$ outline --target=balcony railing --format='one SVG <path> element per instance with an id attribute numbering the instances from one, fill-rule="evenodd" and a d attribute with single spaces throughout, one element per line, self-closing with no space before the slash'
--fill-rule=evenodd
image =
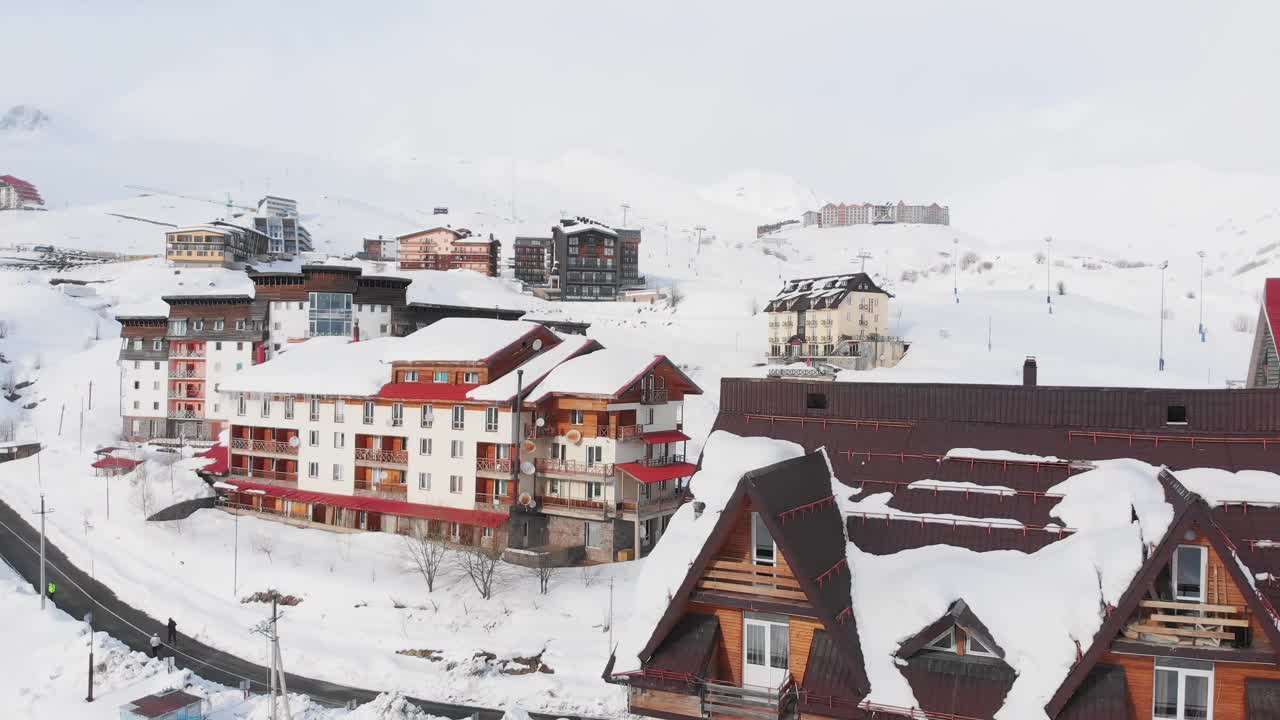
<path id="1" fill-rule="evenodd" d="M 194 388 L 178 388 L 170 387 L 168 390 L 168 397 L 171 399 L 181 399 L 204 400 L 203 392 Z"/>
<path id="2" fill-rule="evenodd" d="M 604 463 L 587 463 L 571 460 L 564 460 L 539 458 L 534 461 L 537 471 L 570 474 L 577 474 L 604 477 L 613 475 L 613 465 Z"/>
<path id="3" fill-rule="evenodd" d="M 643 426 L 639 425 L 625 425 L 616 427 L 612 435 L 616 440 L 628 440 L 638 438 L 643 434 Z"/>
<path id="4" fill-rule="evenodd" d="M 690 496 L 685 488 L 679 488 L 675 490 L 661 495 L 648 498 L 642 498 L 638 501 L 624 501 L 617 504 L 619 510 L 629 512 L 654 513 L 677 508 L 689 500 Z"/>
<path id="5" fill-rule="evenodd" d="M 665 404 L 668 400 L 668 391 L 664 388 L 646 388 L 641 390 L 641 404 Z"/>
<path id="6" fill-rule="evenodd" d="M 171 410 L 168 417 L 172 419 L 184 420 L 195 419 L 204 419 L 205 416 L 203 410 Z"/>
<path id="7" fill-rule="evenodd" d="M 666 455 L 648 458 L 644 458 L 639 461 L 645 466 L 654 467 L 658 467 L 685 462 L 685 456 L 682 454 L 670 454 Z"/>
<path id="8" fill-rule="evenodd" d="M 512 467 L 510 458 L 486 458 L 482 457 L 476 460 L 476 471 L 502 472 L 507 473 L 511 472 Z"/>
<path id="9" fill-rule="evenodd" d="M 1249 620 L 1239 606 L 1201 603 L 1190 601 L 1143 600 L 1139 602 L 1140 611 L 1147 611 L 1136 622 L 1129 625 L 1127 631 L 1159 637 L 1162 642 L 1192 645 L 1202 644 L 1206 641 L 1231 642 L 1237 638 L 1234 628 L 1248 628 Z"/>
<path id="10" fill-rule="evenodd" d="M 366 480 L 355 480 L 354 485 L 354 491 L 356 495 L 363 496 L 379 497 L 402 500 L 407 498 L 407 485 L 403 483 L 386 482 L 376 483 Z"/>
<path id="11" fill-rule="evenodd" d="M 539 503 L 547 506 L 571 508 L 599 510 L 604 511 L 605 505 L 603 499 L 569 498 L 546 494 L 541 494 L 538 499 Z"/>
<path id="12" fill-rule="evenodd" d="M 192 348 L 177 346 L 170 346 L 169 357 L 174 359 L 183 358 L 205 358 L 206 352 L 204 348 Z"/>
<path id="13" fill-rule="evenodd" d="M 235 450 L 242 450 L 250 452 L 258 452 L 275 454 L 298 455 L 298 448 L 286 441 L 260 440 L 232 437 L 231 442 L 231 448 Z"/>
<path id="14" fill-rule="evenodd" d="M 296 487 L 298 474 L 278 471 L 254 469 L 243 467 L 233 467 L 229 469 L 229 475 L 232 479 L 239 478 L 247 481 L 287 487 Z"/>
<path id="15" fill-rule="evenodd" d="M 188 369 L 170 368 L 168 376 L 174 379 L 201 379 L 205 378 L 205 372 L 203 368 L 193 369 Z"/>
<path id="16" fill-rule="evenodd" d="M 556 427 L 552 424 L 546 424 L 540 427 L 533 425 L 524 425 L 523 432 L 523 437 L 527 438 L 546 437 L 554 437 L 556 434 Z"/>
<path id="17" fill-rule="evenodd" d="M 407 464 L 408 452 L 401 450 L 392 450 L 369 448 L 355 448 L 355 460 L 360 461 L 385 463 L 396 464 Z"/>
<path id="18" fill-rule="evenodd" d="M 515 498 L 510 494 L 490 494 L 477 492 L 475 495 L 475 501 L 478 506 L 509 506 L 515 503 Z"/>

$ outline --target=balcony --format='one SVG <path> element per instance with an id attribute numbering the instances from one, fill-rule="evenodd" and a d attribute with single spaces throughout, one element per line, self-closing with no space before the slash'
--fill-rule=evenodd
<path id="1" fill-rule="evenodd" d="M 373 482 L 366 480 L 355 480 L 354 485 L 354 494 L 358 496 L 377 497 L 396 500 L 407 500 L 407 487 L 406 483 L 384 482 Z"/>
<path id="2" fill-rule="evenodd" d="M 491 510 L 495 507 L 508 507 L 514 504 L 515 499 L 510 493 L 506 494 L 492 494 L 477 492 L 475 494 L 475 501 L 477 509 L 484 510 Z"/>
<path id="3" fill-rule="evenodd" d="M 625 513 L 637 513 L 641 515 L 649 515 L 677 509 L 691 498 L 686 488 L 678 488 L 661 495 L 657 495 L 646 498 L 642 498 L 638 501 L 625 501 L 617 503 L 618 510 Z"/>
<path id="4" fill-rule="evenodd" d="M 291 473 L 268 470 L 253 469 L 245 467 L 230 467 L 229 472 L 229 477 L 233 485 L 236 478 L 246 481 L 290 488 L 296 488 L 297 482 L 297 473 Z"/>
<path id="5" fill-rule="evenodd" d="M 507 475 L 511 474 L 512 468 L 512 462 L 510 458 L 486 458 L 482 457 L 476 459 L 476 468 L 477 472 L 497 473 Z"/>
<path id="6" fill-rule="evenodd" d="M 172 419 L 183 420 L 203 420 L 205 417 L 203 410 L 170 410 L 168 417 Z"/>
<path id="7" fill-rule="evenodd" d="M 612 435 L 616 440 L 629 440 L 639 438 L 643 433 L 643 426 L 639 425 L 627 425 L 616 427 Z"/>
<path id="8" fill-rule="evenodd" d="M 231 438 L 231 449 L 259 453 L 294 456 L 298 455 L 298 448 L 286 441 L 264 440 L 257 440 L 245 438 Z"/>
<path id="9" fill-rule="evenodd" d="M 1139 602 L 1139 618 L 1125 628 L 1124 633 L 1129 639 L 1144 640 L 1143 635 L 1151 636 L 1151 641 L 1163 644 L 1190 645 L 1232 645 L 1237 639 L 1236 627 L 1241 629 L 1249 627 L 1249 620 L 1241 608 L 1229 605 L 1209 604 L 1187 601 L 1143 600 Z"/>
<path id="10" fill-rule="evenodd" d="M 757 718 L 767 720 L 793 716 L 798 694 L 795 679 L 789 673 L 777 687 L 767 687 L 747 685 L 737 686 L 714 680 L 706 680 L 702 699 L 702 711 L 705 716 L 715 716 Z"/>
<path id="11" fill-rule="evenodd" d="M 548 423 L 540 427 L 535 425 L 524 425 L 523 430 L 523 438 L 552 437 L 556 436 L 556 427 L 552 424 Z"/>
<path id="12" fill-rule="evenodd" d="M 541 458 L 537 458 L 534 462 L 537 470 L 541 472 L 572 475 L 584 475 L 596 477 L 607 477 L 613 475 L 613 465 L 604 463 L 585 463 L 577 461 Z"/>
<path id="13" fill-rule="evenodd" d="M 170 367 L 168 377 L 172 379 L 205 379 L 205 371 L 203 367 L 195 369 L 181 369 Z"/>
<path id="14" fill-rule="evenodd" d="M 789 569 L 743 562 L 730 559 L 717 559 L 711 563 L 708 571 L 698 583 L 697 590 L 709 592 L 724 592 L 762 597 L 776 601 L 807 602 L 807 597 L 801 590 Z"/>
<path id="15" fill-rule="evenodd" d="M 176 400 L 191 400 L 204 401 L 204 396 L 202 390 L 191 387 L 170 387 L 168 390 L 168 398 Z"/>
<path id="16" fill-rule="evenodd" d="M 196 348 L 175 345 L 171 345 L 168 357 L 171 359 L 203 359 L 207 356 L 204 347 Z"/>
<path id="17" fill-rule="evenodd" d="M 652 405 L 665 404 L 668 400 L 668 391 L 664 388 L 642 388 L 640 403 Z"/>
<path id="18" fill-rule="evenodd" d="M 643 465 L 651 467 L 658 467 L 685 462 L 685 456 L 682 454 L 670 454 L 666 455 L 648 458 L 644 458 L 638 461 Z"/>
<path id="19" fill-rule="evenodd" d="M 390 450 L 371 448 L 355 448 L 355 460 L 359 462 L 379 463 L 401 465 L 407 465 L 408 452 L 403 450 Z"/>

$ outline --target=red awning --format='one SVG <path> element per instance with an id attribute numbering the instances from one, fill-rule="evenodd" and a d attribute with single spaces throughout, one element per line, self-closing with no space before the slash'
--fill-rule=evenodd
<path id="1" fill-rule="evenodd" d="M 380 388 L 375 397 L 382 399 L 406 400 L 464 401 L 469 391 L 479 386 L 475 384 L 457 384 L 413 382 L 394 382 L 387 384 Z"/>
<path id="2" fill-rule="evenodd" d="M 467 525 L 495 528 L 507 521 L 509 516 L 505 513 L 471 510 L 365 496 L 351 496 L 281 487 L 244 481 L 237 477 L 226 481 L 243 490 L 261 491 L 266 496 L 301 502 L 327 505 L 331 506 L 400 516 L 459 523 Z"/>
<path id="3" fill-rule="evenodd" d="M 229 466 L 228 460 L 229 452 L 229 447 L 219 444 L 211 447 L 205 451 L 197 454 L 196 457 L 210 458 L 214 461 L 199 469 L 203 473 L 224 475 L 228 472 Z"/>
<path id="4" fill-rule="evenodd" d="M 689 463 L 673 463 L 665 465 L 651 466 L 638 462 L 618 464 L 615 467 L 634 477 L 639 481 L 646 484 L 691 476 L 697 471 L 697 466 Z"/>
<path id="5" fill-rule="evenodd" d="M 121 457 L 107 456 L 91 464 L 93 468 L 102 469 L 120 469 L 131 470 L 142 462 L 140 461 Z"/>
<path id="6" fill-rule="evenodd" d="M 674 431 L 661 431 L 646 433 L 641 436 L 644 443 L 648 445 L 687 441 L 691 438 L 680 431 L 676 430 Z"/>

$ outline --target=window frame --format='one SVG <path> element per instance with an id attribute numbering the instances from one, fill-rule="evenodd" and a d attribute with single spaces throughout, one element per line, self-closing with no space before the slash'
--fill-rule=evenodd
<path id="1" fill-rule="evenodd" d="M 958 648 L 956 628 L 953 624 L 945 631 L 924 645 L 924 649 L 955 654 Z M 944 638 L 946 639 L 947 645 L 940 644 Z"/>
<path id="2" fill-rule="evenodd" d="M 1205 602 L 1206 579 L 1208 560 L 1208 548 L 1200 545 L 1180 544 L 1175 548 L 1171 565 L 1171 587 L 1172 595 L 1175 601 Z M 1197 597 L 1183 596 L 1179 589 L 1179 559 L 1184 549 L 1195 549 L 1199 555 L 1199 593 Z"/>

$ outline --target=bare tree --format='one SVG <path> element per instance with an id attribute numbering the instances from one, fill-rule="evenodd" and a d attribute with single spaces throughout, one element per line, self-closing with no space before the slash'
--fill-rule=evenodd
<path id="1" fill-rule="evenodd" d="M 0 320 L 0 339 L 7 337 L 8 333 L 8 320 Z"/>
<path id="2" fill-rule="evenodd" d="M 423 577 L 428 587 L 428 593 L 433 592 L 434 584 L 439 572 L 448 558 L 450 551 L 450 547 L 439 538 L 432 536 L 423 526 L 417 526 L 411 534 L 403 536 L 405 548 L 405 553 L 414 567 Z"/>
<path id="3" fill-rule="evenodd" d="M 265 555 L 268 559 L 269 564 L 272 564 L 272 556 L 275 546 L 274 538 L 270 535 L 261 532 L 253 533 L 251 540 L 251 545 L 253 549 L 258 551 Z"/>
<path id="4" fill-rule="evenodd" d="M 16 394 L 17 384 L 16 373 L 16 369 L 11 366 L 5 370 L 3 382 L 0 387 L 3 391 L 3 395 L 8 398 L 13 398 Z"/>
<path id="5" fill-rule="evenodd" d="M 668 303 L 670 308 L 675 309 L 681 304 L 685 297 L 685 295 L 678 283 L 673 281 L 670 288 L 668 298 Z"/>
<path id="6" fill-rule="evenodd" d="M 454 562 L 458 567 L 470 580 L 483 599 L 490 599 L 500 578 L 501 549 L 479 546 L 459 547 L 454 554 Z"/>
<path id="7" fill-rule="evenodd" d="M 0 421 L 0 442 L 6 442 L 16 440 L 16 422 L 11 418 Z"/>
<path id="8" fill-rule="evenodd" d="M 550 581 L 557 573 L 560 568 L 546 564 L 545 559 L 539 559 L 538 564 L 529 568 L 530 573 L 538 580 L 540 594 L 544 595 L 548 594 Z"/>
<path id="9" fill-rule="evenodd" d="M 757 299 L 753 296 L 750 302 L 750 311 L 752 316 L 758 315 L 759 311 L 759 303 Z"/>
<path id="10" fill-rule="evenodd" d="M 149 480 L 145 462 L 136 466 L 134 473 L 134 486 L 132 492 L 132 500 L 143 516 L 144 520 L 152 515 L 155 505 L 155 496 Z"/>
<path id="11" fill-rule="evenodd" d="M 1066 292 L 1065 285 L 1064 281 L 1059 280 L 1056 285 L 1057 294 L 1061 296 L 1065 296 Z"/>

